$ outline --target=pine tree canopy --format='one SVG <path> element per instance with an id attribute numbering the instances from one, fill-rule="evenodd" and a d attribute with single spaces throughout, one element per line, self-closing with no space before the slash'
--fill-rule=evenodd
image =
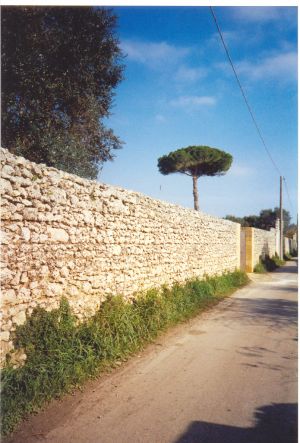
<path id="1" fill-rule="evenodd" d="M 188 146 L 190 147 L 180 149 L 169 153 L 168 155 L 163 156 L 158 159 L 158 167 L 160 172 L 165 175 L 172 173 L 179 172 L 184 173 L 191 176 L 198 177 L 206 175 L 207 176 L 223 175 L 230 167 L 232 162 L 232 156 L 224 151 L 206 146 Z"/>

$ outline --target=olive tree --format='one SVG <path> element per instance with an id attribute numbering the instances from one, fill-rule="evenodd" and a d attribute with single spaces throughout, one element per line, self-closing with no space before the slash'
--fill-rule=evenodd
<path id="1" fill-rule="evenodd" d="M 199 211 L 198 195 L 197 182 L 199 177 L 204 176 L 209 176 L 224 175 L 225 173 L 230 167 L 232 163 L 232 156 L 224 151 L 206 146 L 191 146 L 179 149 L 161 157 L 158 160 L 158 166 L 159 170 L 163 175 L 167 175 L 171 173 L 182 173 L 192 177 L 193 183 L 194 209 Z"/>
<path id="2" fill-rule="evenodd" d="M 95 179 L 104 162 L 112 159 L 114 150 L 121 147 L 122 143 L 112 130 L 104 126 L 104 119 L 109 116 L 115 89 L 123 77 L 123 56 L 116 33 L 116 16 L 108 8 L 51 6 L 3 6 L 1 10 L 2 37 L 1 41 L 2 65 L 2 145 L 16 155 L 21 155 L 32 161 L 45 164 L 88 178 Z"/>

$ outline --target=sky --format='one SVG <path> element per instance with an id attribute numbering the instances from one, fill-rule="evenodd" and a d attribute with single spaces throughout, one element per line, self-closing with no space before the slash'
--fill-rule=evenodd
<path id="1" fill-rule="evenodd" d="M 279 206 L 279 174 L 267 154 L 257 133 L 239 89 L 208 7 L 123 7 L 112 7 L 118 18 L 117 34 L 125 57 L 124 79 L 116 89 L 111 115 L 105 122 L 124 142 L 123 149 L 116 151 L 115 161 L 105 163 L 99 177 L 99 181 L 139 192 L 154 198 L 187 207 L 193 208 L 192 179 L 184 174 L 172 174 L 164 176 L 158 172 L 157 163 L 159 157 L 177 149 L 193 145 L 204 145 L 214 147 L 230 153 L 233 157 L 232 167 L 225 175 L 217 177 L 200 177 L 198 183 L 200 211 L 223 218 L 227 214 L 238 216 L 257 214 L 263 209 Z M 241 6 L 237 7 L 213 7 L 241 82 L 273 160 L 286 180 L 289 197 L 284 186 L 284 208 L 290 212 L 294 223 L 297 218 L 297 7 L 251 7 Z"/>

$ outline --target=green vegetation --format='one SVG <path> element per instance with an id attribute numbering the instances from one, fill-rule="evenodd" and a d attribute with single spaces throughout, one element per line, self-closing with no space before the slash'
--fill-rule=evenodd
<path id="1" fill-rule="evenodd" d="M 297 251 L 293 250 L 293 251 L 290 252 L 292 253 L 285 253 L 284 255 L 284 259 L 285 261 L 292 260 L 293 260 L 294 257 L 297 257 Z"/>
<path id="2" fill-rule="evenodd" d="M 234 222 L 239 223 L 244 227 L 252 227 L 265 230 L 268 230 L 275 227 L 276 220 L 280 218 L 280 210 L 277 206 L 273 209 L 265 209 L 261 210 L 259 215 L 251 215 L 242 217 L 238 217 L 231 215 L 226 215 L 225 219 L 230 220 Z M 293 236 L 297 229 L 296 225 L 290 224 L 291 218 L 289 211 L 283 209 L 283 216 L 284 234 L 291 237 Z"/>
<path id="3" fill-rule="evenodd" d="M 256 273 L 260 273 L 271 272 L 283 265 L 284 265 L 285 261 L 286 260 L 282 260 L 276 255 L 274 255 L 271 259 L 268 255 L 264 259 L 261 258 L 259 263 L 254 267 L 254 272 Z"/>
<path id="4" fill-rule="evenodd" d="M 206 146 L 190 146 L 169 153 L 168 155 L 163 156 L 158 159 L 158 167 L 160 172 L 164 175 L 177 172 L 185 174 L 192 177 L 193 181 L 194 210 L 199 210 L 197 181 L 200 176 L 209 176 L 224 175 L 226 171 L 230 168 L 232 161 L 232 156 L 224 151 Z"/>
<path id="5" fill-rule="evenodd" d="M 131 303 L 127 303 L 119 296 L 109 298 L 92 318 L 81 324 L 77 323 L 66 300 L 62 299 L 59 309 L 48 312 L 38 307 L 25 324 L 17 328 L 14 342 L 17 349 L 22 348 L 28 356 L 25 365 L 14 370 L 9 362 L 2 374 L 2 404 L 3 434 L 9 433 L 26 414 L 37 410 L 47 401 L 68 391 L 89 377 L 94 376 L 123 360 L 152 340 L 162 331 L 168 327 L 193 316 L 220 300 L 248 282 L 248 276 L 240 270 L 217 277 L 211 277 L 201 281 L 197 279 L 192 280 L 183 285 L 175 284 L 170 288 L 164 287 L 160 290 L 151 290 L 139 296 Z"/>
<path id="6" fill-rule="evenodd" d="M 108 8 L 51 6 L 4 6 L 1 10 L 2 40 L 2 146 L 16 154 L 38 163 L 43 163 L 88 178 L 96 178 L 103 162 L 112 159 L 114 150 L 120 148 L 122 143 L 112 130 L 104 126 L 104 119 L 109 116 L 115 89 L 123 78 L 123 58 L 116 32 L 116 16 Z"/>

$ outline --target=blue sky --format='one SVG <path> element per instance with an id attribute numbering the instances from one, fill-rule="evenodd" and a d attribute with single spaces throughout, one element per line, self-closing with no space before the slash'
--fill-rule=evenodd
<path id="1" fill-rule="evenodd" d="M 99 177 L 100 181 L 140 192 L 154 198 L 193 208 L 192 185 L 191 178 L 181 174 L 162 175 L 158 172 L 157 159 L 161 156 L 177 149 L 191 145 L 206 145 L 230 152 L 234 159 L 233 165 L 226 175 L 219 177 L 200 177 L 199 182 L 200 209 L 207 213 L 222 217 L 228 214 L 239 216 L 259 213 L 261 209 L 279 206 L 279 177 L 264 149 L 255 129 L 227 60 L 208 7 L 112 7 L 118 18 L 118 34 L 121 46 L 125 54 L 125 78 L 116 90 L 112 114 L 106 122 L 125 143 L 122 149 L 116 152 L 116 157 L 113 162 L 105 163 Z M 215 7 L 215 12 L 242 83 L 268 147 L 276 163 L 287 180 L 292 208 L 284 192 L 284 205 L 296 221 L 297 203 L 297 7 L 243 7 Z"/>

